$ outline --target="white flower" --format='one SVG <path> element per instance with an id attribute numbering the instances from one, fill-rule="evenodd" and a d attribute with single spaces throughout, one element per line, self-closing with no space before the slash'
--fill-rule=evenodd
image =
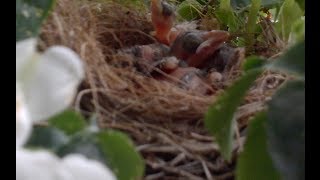
<path id="1" fill-rule="evenodd" d="M 23 144 L 31 128 L 32 122 L 37 121 L 44 120 L 64 110 L 72 103 L 78 86 L 84 76 L 84 70 L 82 62 L 76 53 L 66 47 L 60 46 L 54 46 L 47 49 L 43 54 L 39 54 L 36 50 L 36 39 L 31 38 L 17 43 L 16 46 L 16 82 L 17 86 L 16 95 L 17 102 L 16 123 L 16 133 L 17 145 Z"/>
<path id="2" fill-rule="evenodd" d="M 69 174 L 63 171 L 62 166 L 60 166 L 58 158 L 50 153 L 46 151 L 32 151 L 20 148 L 22 149 L 16 149 L 16 180 L 32 180 L 30 179 L 39 180 L 43 179 L 50 180 L 57 179 L 62 180 L 67 178 Z"/>
<path id="3" fill-rule="evenodd" d="M 32 126 L 28 111 L 24 102 L 24 98 L 22 92 L 21 94 L 21 90 L 18 83 L 17 85 L 16 83 L 16 148 L 21 147 L 25 142 L 29 136 L 31 132 L 31 128 Z"/>
<path id="4" fill-rule="evenodd" d="M 36 39 L 27 39 L 16 44 L 16 138 L 16 180 L 86 180 L 90 179 L 99 180 L 114 180 L 116 179 L 111 170 L 98 161 L 90 160 L 79 154 L 71 154 L 61 159 L 48 151 L 41 150 L 33 151 L 22 148 L 23 144 L 27 141 L 32 129 L 32 122 L 36 121 L 45 120 L 68 107 L 72 102 L 79 84 L 84 76 L 83 64 L 76 53 L 66 47 L 60 46 L 55 46 L 48 49 L 42 54 L 37 53 L 35 49 L 36 43 Z"/>
<path id="5" fill-rule="evenodd" d="M 93 160 L 88 159 L 82 155 L 78 154 L 71 154 L 63 158 L 62 162 L 67 171 L 70 172 L 75 180 L 87 180 L 91 179 L 98 180 L 114 180 L 116 179 L 111 170 L 110 170 L 100 163 L 100 162 Z"/>
<path id="6" fill-rule="evenodd" d="M 47 151 L 33 151 L 22 149 L 16 150 L 16 159 L 19 159 L 16 164 L 16 180 L 80 180 L 87 180 L 91 179 L 98 180 L 114 180 L 116 179 L 112 172 L 107 168 L 99 162 L 92 160 L 88 159 L 82 155 L 76 154 L 71 154 L 61 159 L 60 159 L 51 153 Z"/>
<path id="7" fill-rule="evenodd" d="M 42 54 L 37 53 L 35 49 L 36 47 L 36 39 L 27 39 L 16 44 L 16 70 L 17 82 L 21 85 L 21 90 L 24 95 L 26 104 L 30 113 L 32 121 L 44 120 L 49 117 L 65 109 L 73 100 L 77 87 L 83 78 L 84 76 L 84 70 L 82 62 L 78 56 L 78 55 L 68 48 L 61 46 L 54 46 L 49 48 Z"/>

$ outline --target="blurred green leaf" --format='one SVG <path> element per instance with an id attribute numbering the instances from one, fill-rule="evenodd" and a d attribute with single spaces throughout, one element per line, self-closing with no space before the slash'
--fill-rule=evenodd
<path id="1" fill-rule="evenodd" d="M 144 165 L 143 161 L 141 157 L 128 137 L 122 133 L 114 131 L 108 130 L 110 131 L 102 131 L 93 133 L 86 131 L 76 134 L 67 145 L 59 149 L 58 153 L 60 156 L 64 156 L 70 153 L 79 153 L 84 155 L 89 158 L 94 159 L 106 164 L 116 175 L 119 180 L 131 180 L 138 179 L 142 178 L 144 171 Z"/>
<path id="2" fill-rule="evenodd" d="M 304 16 L 300 18 L 295 22 L 293 23 L 291 32 L 290 33 L 288 41 L 289 44 L 296 44 L 296 43 L 304 40 L 305 38 L 305 20 Z"/>
<path id="3" fill-rule="evenodd" d="M 259 75 L 262 73 L 262 69 L 255 69 L 248 72 L 239 79 L 220 96 L 218 98 L 214 104 L 210 106 L 205 116 L 205 126 L 209 131 L 216 139 L 216 140 L 219 145 L 221 153 L 225 159 L 230 160 L 231 156 L 234 131 L 233 126 L 233 120 L 234 114 L 240 104 L 246 93 L 246 92 Z"/>
<path id="4" fill-rule="evenodd" d="M 242 65 L 242 69 L 247 72 L 247 71 L 251 70 L 255 68 L 261 68 L 266 62 L 267 61 L 256 56 L 250 56 L 248 57 L 247 57 Z"/>
<path id="5" fill-rule="evenodd" d="M 202 5 L 206 5 L 208 2 L 208 0 L 198 0 L 196 1 Z"/>
<path id="6" fill-rule="evenodd" d="M 248 16 L 248 20 L 246 26 L 247 39 L 247 44 L 248 46 L 252 46 L 254 42 L 254 32 L 256 28 L 257 24 L 258 13 L 260 8 L 261 2 L 261 0 L 252 0 L 251 3 L 249 10 Z"/>
<path id="7" fill-rule="evenodd" d="M 140 154 L 136 151 L 134 146 L 130 139 L 125 134 L 118 132 L 109 130 L 102 132 L 96 134 L 101 149 L 104 153 L 108 163 L 112 169 L 116 174 L 119 180 L 142 179 L 144 172 L 144 163 Z"/>
<path id="8" fill-rule="evenodd" d="M 254 117 L 250 122 L 248 129 L 247 139 L 245 143 L 243 152 L 239 156 L 236 171 L 236 180 L 276 180 L 280 179 L 279 173 L 275 168 L 269 153 L 267 150 L 267 138 L 265 126 L 266 120 L 266 112 L 261 112 Z"/>
<path id="9" fill-rule="evenodd" d="M 295 0 L 285 0 L 280 9 L 280 11 L 278 17 L 278 23 L 275 24 L 276 29 L 279 34 L 280 32 L 280 34 L 283 39 L 283 40 L 287 41 L 289 37 L 289 35 L 292 29 L 294 23 L 303 16 L 303 12 L 298 5 Z"/>
<path id="10" fill-rule="evenodd" d="M 304 11 L 305 9 L 305 0 L 295 0 L 299 5 L 302 10 Z"/>
<path id="11" fill-rule="evenodd" d="M 283 87 L 276 92 L 269 104 L 269 110 L 267 116 L 267 123 L 268 147 L 275 166 L 279 170 L 284 180 L 300 180 L 305 178 L 305 85 L 304 81 L 290 81 Z"/>
<path id="12" fill-rule="evenodd" d="M 183 20 L 187 20 L 189 21 L 197 18 L 200 17 L 201 9 L 202 6 L 198 1 L 194 0 L 186 0 L 179 4 L 177 8 L 177 12 Z"/>
<path id="13" fill-rule="evenodd" d="M 300 75 L 305 75 L 305 41 L 302 41 L 293 46 L 283 55 L 277 59 L 273 61 L 274 62 L 267 66 L 269 68 L 278 70 L 282 70 L 286 71 L 290 73 L 296 73 Z"/>
<path id="14" fill-rule="evenodd" d="M 50 150 L 55 151 L 62 146 L 68 142 L 69 138 L 61 131 L 53 127 L 47 127 L 37 126 L 33 128 L 33 130 L 31 136 L 26 144 L 27 147 L 32 148 L 45 148 Z"/>
<path id="15" fill-rule="evenodd" d="M 231 4 L 233 9 L 236 10 L 242 11 L 243 10 L 249 8 L 250 3 L 251 5 L 251 0 L 231 0 Z M 285 0 L 261 0 L 261 6 L 267 8 L 271 8 L 279 5 Z"/>
<path id="16" fill-rule="evenodd" d="M 230 0 L 221 0 L 219 6 L 220 7 L 216 10 L 215 14 L 217 18 L 221 23 L 226 25 L 227 26 L 228 26 L 230 32 L 236 32 L 239 28 L 239 22 L 235 14 L 235 13 L 230 4 Z"/>
<path id="17" fill-rule="evenodd" d="M 86 123 L 84 117 L 83 119 L 82 115 L 74 111 L 70 110 L 67 110 L 49 119 L 49 124 L 63 131 L 64 131 L 65 134 L 70 135 L 82 130 L 86 127 Z"/>
<path id="18" fill-rule="evenodd" d="M 70 141 L 66 144 L 60 148 L 58 149 L 57 154 L 62 157 L 67 155 L 71 153 L 77 153 L 85 155 L 88 158 L 93 159 L 99 161 L 103 163 L 106 163 L 105 157 L 103 153 L 99 147 L 97 138 L 91 132 L 87 131 L 83 131 L 78 133 L 71 137 Z"/>
<path id="19" fill-rule="evenodd" d="M 47 16 L 55 1 L 53 0 L 16 0 L 16 41 L 22 40 L 31 37 L 36 37 L 38 34 L 41 27 L 42 23 Z"/>

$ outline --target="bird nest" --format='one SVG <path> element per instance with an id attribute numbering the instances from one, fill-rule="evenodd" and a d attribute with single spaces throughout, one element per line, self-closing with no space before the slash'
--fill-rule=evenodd
<path id="1" fill-rule="evenodd" d="M 203 125 L 203 118 L 208 106 L 214 102 L 217 96 L 237 78 L 242 73 L 240 67 L 242 56 L 237 57 L 239 61 L 222 74 L 224 79 L 215 86 L 215 92 L 210 95 L 205 95 L 183 89 L 170 82 L 161 81 L 145 76 L 134 68 L 127 59 L 118 55 L 116 50 L 136 45 L 144 45 L 157 42 L 150 34 L 153 29 L 147 9 L 138 11 L 131 7 L 118 4 L 113 1 L 96 2 L 98 1 L 58 0 L 56 6 L 44 25 L 39 39 L 39 49 L 43 50 L 53 45 L 64 45 L 76 51 L 85 63 L 86 77 L 79 89 L 78 95 L 75 100 L 74 107 L 86 116 L 96 115 L 102 128 L 110 128 L 120 130 L 131 136 L 137 149 L 145 159 L 146 166 L 145 179 L 233 179 L 234 175 L 235 158 L 243 144 L 244 136 L 243 132 L 250 116 L 261 110 L 273 91 L 284 79 L 283 75 L 266 72 L 258 79 L 247 95 L 243 103 L 238 109 L 235 117 L 238 124 L 234 141 L 234 148 L 232 162 L 227 162 L 220 156 L 219 149 L 214 139 L 207 132 Z M 124 67 L 119 65 L 124 63 L 130 65 Z"/>

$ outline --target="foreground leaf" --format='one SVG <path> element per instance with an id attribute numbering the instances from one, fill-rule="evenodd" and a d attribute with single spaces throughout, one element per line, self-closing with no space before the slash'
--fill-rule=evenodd
<path id="1" fill-rule="evenodd" d="M 249 125 L 248 130 L 247 138 L 245 143 L 243 152 L 239 156 L 237 164 L 236 173 L 236 180 L 248 180 L 252 179 L 263 180 L 276 180 L 280 179 L 279 173 L 275 168 L 269 153 L 267 150 L 267 138 L 265 126 L 266 120 L 266 113 L 262 112 L 255 116 L 255 118 L 251 120 Z"/>
<path id="2" fill-rule="evenodd" d="M 47 127 L 35 126 L 33 130 L 31 136 L 26 145 L 27 147 L 32 148 L 45 148 L 50 150 L 55 151 L 62 146 L 68 142 L 69 138 L 61 131 L 55 128 L 51 127 Z"/>
<path id="3" fill-rule="evenodd" d="M 305 83 L 302 81 L 290 81 L 283 88 L 279 89 L 272 99 L 269 104 L 269 110 L 267 115 L 268 119 L 267 124 L 268 148 L 276 168 L 281 172 L 282 177 L 286 180 L 299 180 L 304 179 L 305 173 Z"/>
<path id="4" fill-rule="evenodd" d="M 247 57 L 242 65 L 242 69 L 246 72 L 253 69 L 257 68 L 261 68 L 266 62 L 267 61 L 256 56 L 250 56 L 248 57 Z"/>
<path id="5" fill-rule="evenodd" d="M 47 16 L 55 1 L 53 0 L 16 0 L 16 41 L 22 40 L 31 37 L 36 37 L 38 34 L 43 21 Z"/>
<path id="6" fill-rule="evenodd" d="M 231 156 L 234 131 L 233 126 L 233 120 L 234 114 L 237 108 L 240 104 L 244 97 L 247 91 L 258 76 L 262 73 L 262 69 L 255 69 L 248 72 L 238 80 L 230 87 L 220 96 L 218 98 L 214 104 L 210 106 L 205 116 L 205 126 L 209 131 L 216 139 L 218 144 L 219 144 L 221 153 L 225 159 L 230 160 Z"/>
<path id="7" fill-rule="evenodd" d="M 49 124 L 63 131 L 64 131 L 65 134 L 70 135 L 75 133 L 79 131 L 84 129 L 86 125 L 85 119 L 78 113 L 74 111 L 68 110 L 65 111 L 49 119 Z"/>
<path id="8" fill-rule="evenodd" d="M 278 70 L 282 70 L 292 73 L 304 76 L 305 74 L 305 41 L 301 41 L 292 47 L 283 55 L 274 61 L 274 62 L 267 66 L 269 68 Z"/>
<path id="9" fill-rule="evenodd" d="M 116 173 L 119 180 L 142 179 L 144 172 L 144 164 L 142 158 L 136 151 L 134 146 L 130 140 L 125 134 L 118 132 L 109 130 L 102 132 L 96 134 L 98 141 L 105 156 L 113 171 Z"/>
<path id="10" fill-rule="evenodd" d="M 305 0 L 295 0 L 299 5 L 302 10 L 305 10 Z"/>
<path id="11" fill-rule="evenodd" d="M 247 40 L 248 46 L 252 46 L 254 42 L 254 32 L 256 28 L 257 22 L 258 14 L 261 4 L 261 0 L 253 0 L 250 2 L 252 2 L 250 6 L 248 17 L 248 21 L 246 25 L 246 33 L 248 33 L 248 38 Z"/>
<path id="12" fill-rule="evenodd" d="M 295 44 L 299 42 L 304 40 L 305 38 L 305 17 L 302 17 L 296 21 L 292 26 L 292 31 L 291 31 L 289 36 L 288 43 L 290 45 Z"/>
<path id="13" fill-rule="evenodd" d="M 88 158 L 93 159 L 99 161 L 103 163 L 106 163 L 104 155 L 98 145 L 97 138 L 91 133 L 87 131 L 85 131 L 77 134 L 73 136 L 72 137 L 68 143 L 60 148 L 57 152 L 58 155 L 62 157 L 67 155 L 71 153 L 77 153 L 85 155 Z"/>
<path id="14" fill-rule="evenodd" d="M 303 16 L 303 12 L 299 6 L 295 1 L 296 0 L 285 0 L 282 6 L 281 5 L 280 11 L 278 17 L 279 22 L 276 25 L 277 33 L 278 31 L 283 39 L 283 40 L 287 41 L 289 37 L 289 35 L 295 22 L 300 18 Z"/>
<path id="15" fill-rule="evenodd" d="M 132 143 L 129 138 L 122 133 L 114 131 L 104 131 L 93 133 L 85 131 L 77 134 L 72 139 L 70 143 L 61 148 L 58 152 L 59 156 L 64 156 L 70 153 L 81 153 L 89 158 L 94 159 L 106 164 L 116 175 L 119 180 L 133 180 L 142 178 L 144 171 L 144 164 L 141 157 L 135 149 Z"/>

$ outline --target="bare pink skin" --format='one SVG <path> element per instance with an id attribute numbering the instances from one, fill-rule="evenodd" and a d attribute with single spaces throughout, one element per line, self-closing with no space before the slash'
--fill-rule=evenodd
<path id="1" fill-rule="evenodd" d="M 179 84 L 181 87 L 186 89 L 190 91 L 196 92 L 202 94 L 206 94 L 211 91 L 210 90 L 206 84 L 207 83 L 196 74 L 197 68 L 189 67 L 179 67 L 177 68 L 169 74 L 169 75 L 175 79 L 175 80 L 168 78 L 162 77 L 158 79 L 172 82 Z"/>
<path id="2" fill-rule="evenodd" d="M 159 42 L 163 43 L 164 44 L 169 45 L 171 40 L 170 36 L 170 32 L 175 20 L 175 13 L 171 7 L 167 4 L 161 0 L 151 0 L 151 15 L 152 23 L 155 29 L 155 36 Z"/>
<path id="3" fill-rule="evenodd" d="M 186 32 L 189 34 L 178 36 L 174 42 L 171 47 L 171 53 L 176 56 L 176 57 L 186 61 L 190 67 L 199 67 L 207 60 L 209 56 L 213 55 L 220 46 L 222 44 L 229 38 L 229 32 L 217 30 L 213 30 L 208 32 L 200 31 L 190 32 Z"/>
<path id="4" fill-rule="evenodd" d="M 221 44 L 222 44 L 228 39 L 229 35 L 230 34 L 224 31 L 214 31 L 216 30 L 205 33 L 205 35 L 206 41 L 201 44 L 197 49 L 196 53 L 187 59 L 187 61 L 188 65 L 194 67 L 198 67 L 206 61 L 208 57 L 214 54 Z"/>
<path id="5" fill-rule="evenodd" d="M 208 31 L 199 31 L 187 32 L 173 28 L 173 26 L 175 19 L 175 14 L 169 4 L 162 0 L 151 0 L 151 12 L 152 22 L 155 29 L 155 36 L 159 42 L 166 44 L 171 46 L 171 54 L 175 56 L 179 59 L 187 61 L 188 65 L 192 67 L 198 67 L 202 65 L 219 47 L 222 44 L 228 39 L 229 33 L 225 31 L 216 30 Z M 185 48 L 189 44 L 195 47 L 191 48 Z"/>

